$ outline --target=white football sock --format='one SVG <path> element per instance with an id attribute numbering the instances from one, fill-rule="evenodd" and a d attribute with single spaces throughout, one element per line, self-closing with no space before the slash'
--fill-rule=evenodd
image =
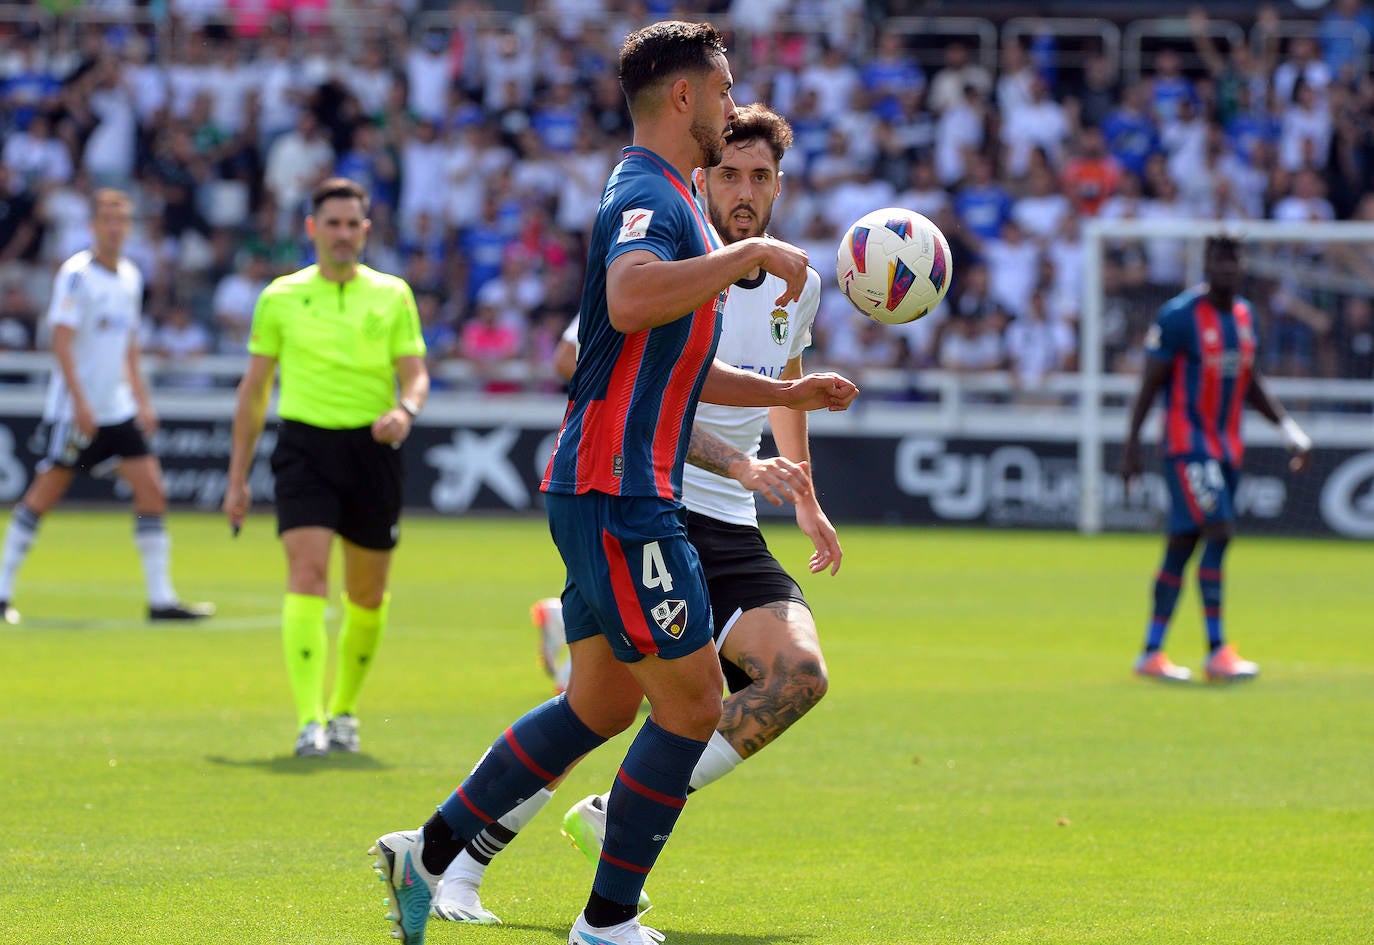
<path id="1" fill-rule="evenodd" d="M 553 792 L 544 788 L 498 819 L 496 823 L 482 830 L 455 858 L 444 871 L 443 878 L 447 880 L 466 879 L 479 886 L 485 871 L 492 858 L 502 851 L 514 838 L 553 798 Z"/>
<path id="2" fill-rule="evenodd" d="M 691 790 L 698 790 L 728 774 L 744 760 L 718 730 L 712 734 L 702 755 L 692 773 L 689 784 Z"/>
<path id="3" fill-rule="evenodd" d="M 178 603 L 179 599 L 172 585 L 169 573 L 171 539 L 166 530 L 161 516 L 135 516 L 135 542 L 142 562 L 149 606 L 154 608 L 167 607 Z"/>
<path id="4" fill-rule="evenodd" d="M 12 601 L 15 578 L 27 555 L 34 541 L 40 518 L 23 503 L 16 505 L 4 537 L 2 558 L 0 558 L 0 600 Z"/>

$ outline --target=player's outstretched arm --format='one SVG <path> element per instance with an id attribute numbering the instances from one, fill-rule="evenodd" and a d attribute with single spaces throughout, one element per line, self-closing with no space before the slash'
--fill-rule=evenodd
<path id="1" fill-rule="evenodd" d="M 700 398 L 709 403 L 739 406 L 783 406 L 806 411 L 825 408 L 833 411 L 846 410 L 859 394 L 857 386 L 844 377 L 830 372 L 810 374 L 791 380 L 774 380 L 753 372 L 743 371 L 716 359 L 708 372 Z"/>
<path id="2" fill-rule="evenodd" d="M 1257 368 L 1252 375 L 1251 382 L 1246 395 L 1247 402 L 1263 416 L 1279 427 L 1281 437 L 1290 455 L 1289 467 L 1293 472 L 1301 472 L 1308 466 L 1313 446 L 1312 440 L 1286 411 L 1282 405 L 1269 391 Z"/>
<path id="3" fill-rule="evenodd" d="M 247 481 L 257 441 L 263 429 L 277 363 L 276 358 L 252 353 L 246 372 L 238 385 L 236 407 L 231 430 L 231 454 L 225 494 L 222 509 L 235 533 L 241 526 L 251 504 L 251 492 Z"/>
<path id="4" fill-rule="evenodd" d="M 797 463 L 781 456 L 768 459 L 751 457 L 698 426 L 693 425 L 686 462 L 711 473 L 736 480 L 748 490 L 761 493 L 765 499 L 775 506 L 781 506 L 786 502 L 796 503 L 813 493 L 808 464 Z"/>
<path id="5" fill-rule="evenodd" d="M 631 250 L 614 259 L 607 270 L 606 294 L 609 320 L 616 330 L 628 334 L 670 323 L 710 302 L 733 283 L 760 267 L 784 280 L 788 284 L 777 305 L 798 299 L 806 283 L 807 256 L 804 250 L 781 241 L 754 237 L 738 241 L 704 255 L 683 260 L 665 261 L 647 250 Z"/>

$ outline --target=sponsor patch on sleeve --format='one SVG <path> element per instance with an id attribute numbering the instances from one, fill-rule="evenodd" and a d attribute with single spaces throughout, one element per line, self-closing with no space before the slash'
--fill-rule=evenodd
<path id="1" fill-rule="evenodd" d="M 651 210 L 638 208 L 622 211 L 622 225 L 617 238 L 617 244 L 644 238 L 647 233 L 653 214 Z"/>

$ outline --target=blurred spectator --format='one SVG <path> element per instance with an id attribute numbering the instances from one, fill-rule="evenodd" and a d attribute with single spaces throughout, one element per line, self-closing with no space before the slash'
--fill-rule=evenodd
<path id="1" fill-rule="evenodd" d="M 1279 131 L 1278 152 L 1280 165 L 1287 171 L 1293 172 L 1303 168 L 1324 169 L 1328 156 L 1332 132 L 1331 113 L 1324 98 L 1319 99 L 1315 88 L 1305 80 L 1300 79 L 1294 84 L 1292 101 L 1283 108 Z"/>
<path id="2" fill-rule="evenodd" d="M 992 294 L 999 307 L 1013 317 L 1019 317 L 1026 309 L 1032 292 L 1036 285 L 1040 266 L 1040 248 L 1028 238 L 1018 223 L 1009 219 L 1003 224 L 999 238 L 984 242 L 983 254 L 988 270 Z"/>
<path id="3" fill-rule="evenodd" d="M 315 184 L 333 169 L 334 153 L 325 136 L 317 118 L 308 110 L 300 110 L 294 130 L 286 132 L 275 141 L 267 152 L 264 174 L 266 188 L 272 195 L 279 214 L 276 226 L 278 232 L 286 232 L 302 214 L 306 197 Z"/>
<path id="4" fill-rule="evenodd" d="M 1011 218 L 1012 198 L 1006 189 L 994 178 L 992 160 L 988 157 L 979 153 L 970 159 L 969 173 L 964 184 L 956 193 L 954 200 L 954 209 L 966 230 L 979 240 L 992 240 L 998 238 L 1006 221 Z"/>
<path id="5" fill-rule="evenodd" d="M 434 121 L 422 118 L 414 124 L 412 133 L 407 137 L 400 150 L 400 193 L 398 209 L 398 224 L 403 235 L 411 235 L 419 217 L 423 215 L 433 220 L 443 220 L 447 205 L 447 196 L 445 183 L 446 147 L 438 136 L 438 127 Z"/>
<path id="6" fill-rule="evenodd" d="M 1194 114 L 1198 112 L 1199 98 L 1191 80 L 1183 74 L 1181 58 L 1176 50 L 1165 46 L 1154 57 L 1154 74 L 1149 81 L 1149 110 L 1157 126 L 1165 126 L 1179 120 L 1182 107 L 1186 103 L 1191 106 Z"/>
<path id="7" fill-rule="evenodd" d="M 1272 217 L 1277 221 L 1294 222 L 1319 222 L 1333 220 L 1335 216 L 1334 208 L 1326 198 L 1324 181 L 1315 171 L 1309 169 L 1300 171 L 1293 176 L 1292 192 L 1275 204 Z"/>
<path id="8" fill-rule="evenodd" d="M 968 316 L 956 315 L 947 322 L 947 328 L 941 335 L 937 365 L 942 369 L 959 373 L 978 373 L 999 370 L 1005 365 L 1005 354 L 999 317 L 994 315 L 984 316 Z"/>
<path id="9" fill-rule="evenodd" d="M 827 119 L 833 120 L 841 117 L 849 106 L 855 89 L 862 87 L 863 81 L 858 70 L 847 58 L 843 47 L 822 39 L 819 59 L 814 60 L 802 68 L 798 77 L 799 92 L 812 92 L 817 96 L 817 111 Z M 925 81 L 922 74 L 919 81 Z"/>
<path id="10" fill-rule="evenodd" d="M 957 98 L 942 111 L 936 123 L 934 150 L 934 161 L 937 178 L 943 186 L 950 187 L 965 179 L 970 170 L 973 154 L 982 150 L 985 143 L 987 122 L 986 101 L 974 85 L 964 86 L 961 97 Z"/>
<path id="11" fill-rule="evenodd" d="M 1326 101 L 1326 91 L 1333 78 L 1331 70 L 1321 58 L 1315 37 L 1299 35 L 1291 39 L 1287 55 L 1273 70 L 1273 90 L 1278 107 L 1282 109 L 1297 100 L 1297 85 L 1302 81 L 1312 90 L 1314 104 L 1325 107 Z"/>
<path id="12" fill-rule="evenodd" d="M 1108 115 L 1115 108 L 1119 95 L 1118 83 L 1107 57 L 1100 51 L 1093 51 L 1085 58 L 1081 83 L 1072 89 L 1066 104 L 1071 100 L 1078 117 L 1078 124 L 1084 128 L 1100 128 Z"/>
<path id="13" fill-rule="evenodd" d="M 0 157 L 24 189 L 35 192 L 49 184 L 59 184 L 69 180 L 74 172 L 71 155 L 64 143 L 53 134 L 52 123 L 46 114 L 36 111 L 25 125 L 7 136 Z"/>
<path id="14" fill-rule="evenodd" d="M 252 317 L 259 296 L 272 277 L 268 259 L 259 253 L 240 250 L 237 255 L 235 269 L 221 278 L 215 289 L 212 301 L 213 316 L 217 330 L 217 350 L 222 353 L 245 354 Z"/>
<path id="15" fill-rule="evenodd" d="M 198 367 L 197 362 L 211 351 L 211 335 L 204 326 L 193 320 L 188 307 L 184 305 L 173 305 L 155 327 L 145 349 L 147 353 L 163 357 L 167 363 L 160 379 L 163 386 L 187 389 L 203 389 L 213 386 L 213 378 Z"/>
<path id="16" fill-rule="evenodd" d="M 1049 287 L 1039 285 L 1031 294 L 1023 316 L 1012 320 L 1005 330 L 1004 339 L 1007 357 L 1014 383 L 1019 390 L 1016 399 L 1023 402 L 1045 402 L 1048 398 L 1037 395 L 1050 375 L 1070 368 L 1074 360 L 1076 341 L 1073 330 L 1067 323 L 1051 319 L 1048 313 Z"/>
<path id="17" fill-rule="evenodd" d="M 415 297 L 424 341 L 426 345 L 426 364 L 430 374 L 432 390 L 452 386 L 442 375 L 443 362 L 458 355 L 458 335 L 453 323 L 447 316 L 441 305 L 440 297 L 436 292 L 424 290 L 415 292 Z"/>
<path id="18" fill-rule="evenodd" d="M 1120 106 L 1108 115 L 1102 126 L 1103 135 L 1110 153 L 1125 170 L 1137 175 L 1143 175 L 1148 158 L 1159 151 L 1160 145 L 1157 130 L 1151 115 L 1145 110 L 1145 90 L 1141 85 L 1123 88 Z"/>
<path id="19" fill-rule="evenodd" d="M 862 87 L 869 93 L 872 110 L 881 117 L 892 121 L 901 113 L 900 99 L 906 95 L 926 88 L 926 78 L 924 72 L 906 48 L 904 35 L 893 31 L 883 31 L 878 35 L 872 57 L 860 68 L 859 76 Z M 946 52 L 946 61 L 948 65 L 950 55 Z"/>
<path id="20" fill-rule="evenodd" d="M 1063 188 L 1072 205 L 1073 212 L 1085 216 L 1096 216 L 1105 201 L 1115 193 L 1120 183 L 1121 169 L 1118 161 L 1107 153 L 1101 130 L 1095 127 L 1085 127 L 1078 134 L 1073 156 L 1067 161 L 1063 173 Z"/>
<path id="21" fill-rule="evenodd" d="M 1362 67 L 1367 68 L 1369 54 L 1374 37 L 1374 14 L 1362 0 L 1335 0 L 1321 19 L 1317 31 L 1323 61 L 1334 77 L 1343 80 L 1354 79 Z"/>
<path id="22" fill-rule="evenodd" d="M 1063 147 L 1069 138 L 1069 118 L 1063 111 L 1063 106 L 1050 97 L 1050 91 L 1042 78 L 1036 76 L 1031 83 L 1031 100 L 1009 115 L 1002 116 L 1002 143 L 1007 145 L 1006 164 L 1007 176 L 1020 180 L 1031 168 L 1031 152 L 1040 149 L 1056 169 L 1063 164 Z"/>
<path id="23" fill-rule="evenodd" d="M 470 366 L 477 377 L 479 389 L 486 393 L 509 393 L 520 389 L 519 381 L 502 376 L 511 365 L 516 363 L 521 353 L 522 333 L 494 302 L 478 303 L 475 316 L 462 325 L 459 336 L 458 356 Z"/>
<path id="24" fill-rule="evenodd" d="M 933 164 L 928 160 L 921 160 L 912 164 L 908 187 L 895 197 L 895 205 L 912 210 L 934 220 L 944 208 L 950 205 L 950 196 L 947 190 L 939 186 L 936 178 Z"/>
<path id="25" fill-rule="evenodd" d="M 930 84 L 927 101 L 932 111 L 941 114 L 964 98 L 967 89 L 971 87 L 979 99 L 986 100 L 993 90 L 993 79 L 987 69 L 971 60 L 967 45 L 958 41 L 951 41 L 944 45 L 944 63 Z"/>
<path id="26" fill-rule="evenodd" d="M 1055 234 L 1072 211 L 1070 200 L 1060 191 L 1054 176 L 1048 168 L 1038 167 L 1030 172 L 1027 193 L 1013 201 L 1011 216 L 1027 236 L 1043 241 Z"/>

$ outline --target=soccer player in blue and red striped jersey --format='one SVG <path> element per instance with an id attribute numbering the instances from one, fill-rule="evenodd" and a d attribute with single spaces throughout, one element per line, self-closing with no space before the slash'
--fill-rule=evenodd
<path id="1" fill-rule="evenodd" d="M 1241 412 L 1247 403 L 1279 427 L 1295 472 L 1306 468 L 1313 443 L 1264 386 L 1257 364 L 1257 327 L 1251 304 L 1237 296 L 1242 270 L 1239 243 L 1230 236 L 1212 236 L 1204 243 L 1204 284 L 1169 301 L 1160 310 L 1147 338 L 1147 364 L 1131 414 L 1122 460 L 1122 475 L 1128 485 L 1141 471 L 1139 431 L 1156 397 L 1163 391 L 1165 407 L 1161 447 L 1164 477 L 1170 490 L 1171 506 L 1165 557 L 1154 583 L 1154 604 L 1142 654 L 1134 667 L 1137 675 L 1182 683 L 1192 678 L 1189 670 L 1171 662 L 1162 648 L 1188 563 L 1200 539 L 1203 546 L 1198 572 L 1209 650 L 1203 670 L 1210 681 L 1231 681 L 1253 678 L 1260 671 L 1256 663 L 1242 659 L 1225 637 L 1222 619 L 1223 556 L 1234 531 L 1235 499 L 1244 450 L 1241 428 Z"/>
<path id="2" fill-rule="evenodd" d="M 562 774 L 572 762 L 630 726 L 644 697 L 652 710 L 627 751 L 608 798 L 606 838 L 589 901 L 570 931 L 569 945 L 649 945 L 662 937 L 639 924 L 635 913 L 644 882 L 685 804 L 691 774 L 720 718 L 723 680 L 713 641 L 709 596 L 697 554 L 687 538 L 681 473 L 698 400 L 743 406 L 845 409 L 858 393 L 852 382 L 830 373 L 779 381 L 715 361 L 723 294 L 731 284 L 759 267 L 785 282 L 779 305 L 797 300 L 808 282 L 806 252 L 783 242 L 758 236 L 723 247 L 688 185 L 694 168 L 719 164 L 735 111 L 723 41 L 710 24 L 661 22 L 631 33 L 620 51 L 620 76 L 634 125 L 634 139 L 608 181 L 594 226 L 581 305 L 580 356 L 570 386 L 570 400 L 543 485 L 551 532 L 568 571 L 562 601 L 572 669 L 567 691 L 515 721 L 420 830 L 396 831 L 377 840 L 377 867 L 391 888 L 393 934 L 410 945 L 422 942 L 437 880 L 471 838 Z"/>

